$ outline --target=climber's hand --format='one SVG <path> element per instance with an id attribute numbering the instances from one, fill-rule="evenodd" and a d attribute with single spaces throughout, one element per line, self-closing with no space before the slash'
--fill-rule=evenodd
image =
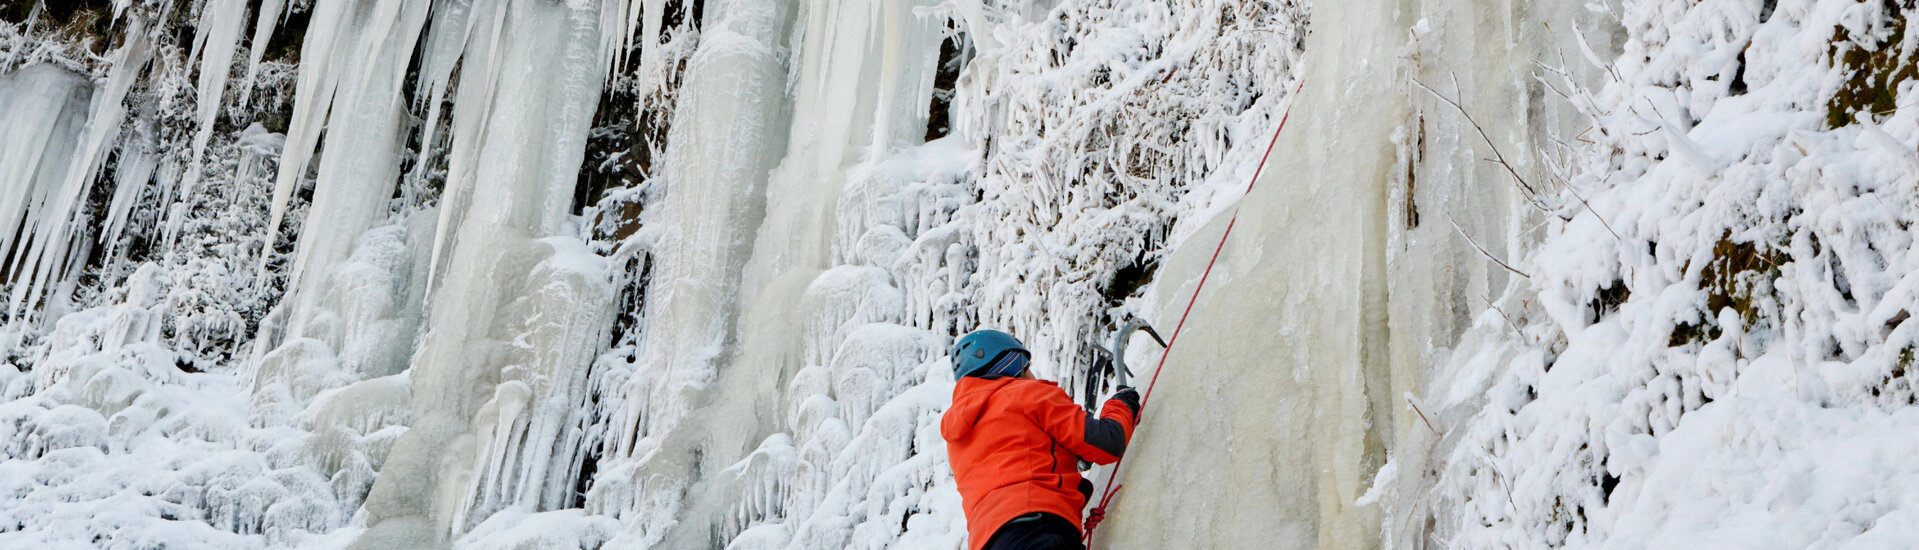
<path id="1" fill-rule="evenodd" d="M 1136 389 L 1130 386 L 1120 386 L 1113 396 L 1109 399 L 1119 401 L 1126 406 L 1133 414 L 1136 423 L 1138 421 L 1141 411 L 1141 401 L 1140 396 Z"/>

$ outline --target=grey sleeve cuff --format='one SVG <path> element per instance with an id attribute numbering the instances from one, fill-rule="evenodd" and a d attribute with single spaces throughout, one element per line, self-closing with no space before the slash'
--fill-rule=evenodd
<path id="1" fill-rule="evenodd" d="M 1088 415 L 1086 420 L 1085 437 L 1085 442 L 1116 457 L 1123 455 L 1127 444 L 1124 429 L 1120 421 Z"/>

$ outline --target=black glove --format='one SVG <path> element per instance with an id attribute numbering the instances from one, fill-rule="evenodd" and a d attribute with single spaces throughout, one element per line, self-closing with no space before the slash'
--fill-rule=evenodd
<path id="1" fill-rule="evenodd" d="M 1141 412 L 1141 399 L 1139 394 L 1136 389 L 1130 386 L 1120 386 L 1116 392 L 1110 399 L 1119 401 L 1130 409 L 1137 423 Z"/>

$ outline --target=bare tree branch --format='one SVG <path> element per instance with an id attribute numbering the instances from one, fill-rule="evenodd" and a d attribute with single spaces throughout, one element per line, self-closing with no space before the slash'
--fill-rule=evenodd
<path id="1" fill-rule="evenodd" d="M 1478 133 L 1491 150 L 1495 158 L 1491 160 L 1505 169 L 1514 179 L 1527 196 L 1528 200 L 1536 207 L 1545 210 L 1544 206 L 1539 203 L 1537 190 L 1528 183 L 1505 158 L 1485 131 L 1458 102 L 1441 94 L 1417 79 L 1411 79 L 1414 84 L 1427 91 L 1443 102 L 1454 107 Z"/>
<path id="2" fill-rule="evenodd" d="M 1562 179 L 1559 183 L 1571 193 L 1602 225 L 1619 242 L 1624 244 L 1624 239 L 1612 228 L 1608 222 L 1593 209 L 1587 201 L 1570 183 Z"/>
<path id="3" fill-rule="evenodd" d="M 1494 256 L 1482 246 L 1469 236 L 1452 216 L 1448 212 L 1447 216 L 1449 221 L 1456 230 L 1463 237 L 1484 256 L 1498 265 L 1513 273 L 1525 278 L 1530 279 L 1530 275 L 1516 269 Z"/>
<path id="4" fill-rule="evenodd" d="M 1433 434 L 1437 436 L 1439 433 L 1415 402 L 1412 395 L 1409 391 L 1403 397 L 1408 406 L 1414 410 Z"/>

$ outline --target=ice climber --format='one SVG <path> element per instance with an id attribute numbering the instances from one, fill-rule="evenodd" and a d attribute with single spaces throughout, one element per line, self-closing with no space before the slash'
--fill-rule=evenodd
<path id="1" fill-rule="evenodd" d="M 1077 470 L 1078 459 L 1100 464 L 1114 463 L 1124 452 L 1140 413 L 1140 397 L 1134 389 L 1122 386 L 1102 407 L 1099 416 L 1092 416 L 1076 405 L 1056 383 L 1035 379 L 1027 369 L 1030 353 L 1010 334 L 992 330 L 978 330 L 960 339 L 952 352 L 956 381 L 952 405 L 942 418 L 942 434 L 947 443 L 949 458 L 962 498 L 971 550 L 1083 549 L 1080 540 L 1081 513 L 1094 487 Z"/>

